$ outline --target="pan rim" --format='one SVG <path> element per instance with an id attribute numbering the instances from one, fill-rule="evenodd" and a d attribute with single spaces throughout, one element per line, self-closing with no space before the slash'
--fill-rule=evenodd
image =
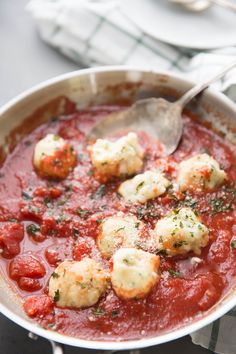
<path id="1" fill-rule="evenodd" d="M 191 333 L 211 323 L 226 313 L 236 305 L 236 296 L 232 294 L 235 290 L 231 290 L 227 296 L 223 299 L 215 307 L 211 308 L 209 314 L 205 314 L 201 319 L 197 319 L 192 323 L 188 324 L 182 328 L 179 328 L 166 333 L 148 338 L 122 341 L 95 341 L 82 339 L 58 333 L 41 327 L 30 319 L 28 320 L 14 313 L 4 305 L 0 303 L 0 312 L 11 320 L 25 329 L 49 340 L 72 346 L 91 349 L 108 350 L 124 350 L 144 348 L 168 342 L 174 340 Z M 194 82 L 185 79 L 182 75 L 176 74 L 166 71 L 155 70 L 141 67 L 127 66 L 106 66 L 79 70 L 63 74 L 43 82 L 25 91 L 9 101 L 0 108 L 0 116 L 6 112 L 22 100 L 57 83 L 71 79 L 76 77 L 105 72 L 129 72 L 150 73 L 155 75 L 164 76 L 181 81 L 183 85 L 189 86 L 193 86 Z M 231 110 L 236 116 L 236 105 L 229 98 L 213 89 L 207 89 L 204 95 L 209 98 L 216 100 L 218 104 L 226 107 Z"/>

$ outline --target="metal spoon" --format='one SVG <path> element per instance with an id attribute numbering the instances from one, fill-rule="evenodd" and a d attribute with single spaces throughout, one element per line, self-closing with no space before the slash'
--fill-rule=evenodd
<path id="1" fill-rule="evenodd" d="M 203 11 L 212 6 L 212 4 L 207 0 L 170 0 L 170 2 L 175 3 L 181 5 L 187 9 L 194 12 L 198 12 Z"/>
<path id="2" fill-rule="evenodd" d="M 231 1 L 227 0 L 169 0 L 170 2 L 180 4 L 189 10 L 197 12 L 199 11 L 203 11 L 213 5 L 217 5 L 225 8 L 231 10 L 236 11 L 236 4 L 233 4 Z"/>
<path id="3" fill-rule="evenodd" d="M 94 126 L 87 137 L 87 142 L 99 138 L 103 138 L 113 134 L 116 132 L 125 128 L 144 131 L 158 139 L 164 146 L 165 150 L 164 154 L 168 155 L 174 152 L 178 146 L 182 135 L 183 126 L 182 113 L 183 109 L 187 104 L 190 101 L 212 83 L 223 76 L 236 65 L 236 60 L 225 67 L 210 79 L 203 83 L 198 84 L 188 91 L 179 99 L 173 103 L 161 98 L 151 98 L 139 100 L 127 109 L 109 114 L 101 121 Z"/>

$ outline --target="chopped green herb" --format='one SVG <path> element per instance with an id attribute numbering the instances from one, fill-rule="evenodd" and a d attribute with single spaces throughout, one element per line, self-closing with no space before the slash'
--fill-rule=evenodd
<path id="1" fill-rule="evenodd" d="M 31 224 L 26 227 L 28 228 L 26 228 L 28 233 L 34 235 L 35 235 L 40 231 L 40 227 L 34 224 Z"/>
<path id="2" fill-rule="evenodd" d="M 22 190 L 22 195 L 23 199 L 28 200 L 32 200 L 32 198 L 27 192 L 23 191 Z"/>
<path id="3" fill-rule="evenodd" d="M 54 301 L 57 302 L 60 300 L 60 293 L 59 289 L 57 289 L 54 294 Z"/>
<path id="4" fill-rule="evenodd" d="M 183 202 L 184 206 L 186 206 L 194 209 L 195 208 L 196 208 L 198 203 L 197 200 L 187 195 L 184 200 Z"/>
<path id="5" fill-rule="evenodd" d="M 64 206 L 62 205 L 66 204 L 66 202 L 67 202 L 69 198 L 64 198 L 60 200 L 59 200 L 57 204 L 57 206 Z"/>
<path id="6" fill-rule="evenodd" d="M 37 207 L 31 205 L 30 204 L 28 208 L 29 212 L 30 212 L 34 214 L 39 214 L 41 211 L 41 209 Z"/>
<path id="7" fill-rule="evenodd" d="M 188 243 L 184 240 L 180 240 L 182 241 L 178 241 L 173 244 L 174 249 L 175 248 L 179 248 L 183 246 L 183 245 L 187 245 Z"/>
<path id="8" fill-rule="evenodd" d="M 51 207 L 52 205 L 52 199 L 48 197 L 45 197 L 43 201 L 44 205 L 48 206 L 46 207 Z"/>
<path id="9" fill-rule="evenodd" d="M 148 217 L 157 218 L 159 219 L 160 218 L 160 214 L 157 212 L 152 204 L 147 204 L 146 206 L 140 207 L 137 208 L 137 216 L 140 220 L 148 218 Z"/>
<path id="10" fill-rule="evenodd" d="M 98 189 L 95 194 L 96 194 L 97 197 L 101 197 L 102 198 L 105 194 L 106 189 L 106 185 L 101 185 Z"/>
<path id="11" fill-rule="evenodd" d="M 78 285 L 82 288 L 80 289 L 85 289 L 86 288 L 86 284 L 82 282 L 77 282 L 77 286 Z"/>
<path id="12" fill-rule="evenodd" d="M 136 188 L 136 192 L 140 192 L 139 191 L 144 185 L 144 181 L 140 182 Z"/>
<path id="13" fill-rule="evenodd" d="M 232 207 L 236 200 L 236 190 L 234 184 L 230 184 L 232 185 L 226 186 L 226 185 L 222 187 L 219 193 L 218 193 L 214 196 L 209 197 L 208 201 L 210 205 L 211 210 L 211 214 L 215 215 L 214 214 L 222 212 L 226 212 L 232 210 Z"/>
<path id="14" fill-rule="evenodd" d="M 161 249 L 163 250 L 158 250 L 158 253 L 163 255 L 167 255 L 167 253 L 166 249 Z"/>
<path id="15" fill-rule="evenodd" d="M 90 194 L 90 199 L 101 198 L 105 195 L 106 187 L 106 185 L 101 185 L 95 192 Z"/>
<path id="16" fill-rule="evenodd" d="M 114 318 L 118 317 L 119 313 L 119 310 L 113 310 L 111 314 L 111 317 Z"/>
<path id="17" fill-rule="evenodd" d="M 78 229 L 74 228 L 73 228 L 72 232 L 73 230 L 73 234 L 76 238 L 77 237 L 79 236 L 79 232 Z"/>
<path id="18" fill-rule="evenodd" d="M 236 249 L 236 240 L 233 240 L 231 243 L 231 247 L 232 249 Z"/>
<path id="19" fill-rule="evenodd" d="M 224 210 L 224 208 L 225 202 L 223 198 L 215 199 L 213 197 L 209 199 L 210 207 L 211 205 L 211 210 L 213 214 L 217 213 L 225 211 Z"/>
<path id="20" fill-rule="evenodd" d="M 57 325 L 54 323 L 49 323 L 47 326 L 48 329 L 51 329 L 55 327 Z"/>
<path id="21" fill-rule="evenodd" d="M 117 232 L 121 231 L 125 229 L 125 225 L 124 227 L 121 227 L 115 231 Z"/>
<path id="22" fill-rule="evenodd" d="M 68 185 L 64 185 L 66 186 L 64 187 L 66 192 L 72 191 L 73 190 L 73 186 L 70 184 L 66 184 Z"/>
<path id="23" fill-rule="evenodd" d="M 91 212 L 88 210 L 84 210 L 80 208 L 78 208 L 77 207 L 76 212 L 82 219 L 86 219 L 90 214 Z"/>
<path id="24" fill-rule="evenodd" d="M 68 215 L 62 214 L 58 216 L 56 220 L 57 225 L 58 224 L 62 222 L 70 219 Z"/>
<path id="25" fill-rule="evenodd" d="M 130 264 L 130 263 L 129 259 L 125 258 L 123 258 L 123 262 L 128 265 Z"/>
<path id="26" fill-rule="evenodd" d="M 60 275 L 54 271 L 52 274 L 52 277 L 56 279 L 60 277 Z"/>
<path id="27" fill-rule="evenodd" d="M 14 218 L 11 218 L 7 221 L 12 222 L 18 222 L 18 220 Z"/>
<path id="28" fill-rule="evenodd" d="M 50 235 L 56 235 L 57 234 L 57 230 L 53 229 L 52 228 L 49 232 Z"/>
<path id="29" fill-rule="evenodd" d="M 106 314 L 106 311 L 99 307 L 97 307 L 93 309 L 92 312 L 94 316 L 98 317 L 102 316 Z"/>
<path id="30" fill-rule="evenodd" d="M 27 139 L 24 143 L 25 146 L 31 146 L 32 144 L 32 142 L 28 140 Z"/>
<path id="31" fill-rule="evenodd" d="M 120 200 L 121 199 L 121 195 L 118 193 L 116 193 L 117 198 Z"/>
<path id="32" fill-rule="evenodd" d="M 168 268 L 168 272 L 174 277 L 181 277 L 181 273 L 170 268 L 169 270 Z"/>
<path id="33" fill-rule="evenodd" d="M 135 224 L 135 228 L 137 228 L 138 229 L 140 225 L 140 222 L 136 222 Z"/>
<path id="34" fill-rule="evenodd" d="M 96 222 L 99 226 L 102 222 L 102 219 L 97 219 Z"/>
<path id="35" fill-rule="evenodd" d="M 205 153 L 210 155 L 210 152 L 208 147 L 202 147 L 200 151 L 201 153 Z"/>
<path id="36" fill-rule="evenodd" d="M 145 216 L 145 212 L 146 213 L 144 208 L 140 207 L 137 209 L 137 215 L 139 219 L 141 219 Z"/>
<path id="37" fill-rule="evenodd" d="M 107 205 L 106 204 L 101 206 L 100 207 L 99 209 L 103 211 L 107 209 Z"/>
<path id="38" fill-rule="evenodd" d="M 167 194 L 170 199 L 174 201 L 174 207 L 177 207 L 178 206 L 180 201 L 179 200 L 175 194 L 174 195 L 173 184 L 171 184 L 168 189 L 168 190 Z"/>

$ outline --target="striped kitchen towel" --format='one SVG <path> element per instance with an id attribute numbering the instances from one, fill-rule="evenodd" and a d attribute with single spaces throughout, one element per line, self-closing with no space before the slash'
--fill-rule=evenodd
<path id="1" fill-rule="evenodd" d="M 173 71 L 183 74 L 188 78 L 199 81 L 213 74 L 223 65 L 229 63 L 232 59 L 236 57 L 236 47 L 225 48 L 208 52 L 204 52 L 200 53 L 195 50 L 171 46 L 152 38 L 143 32 L 135 25 L 130 21 L 122 11 L 119 0 L 31 0 L 27 7 L 35 19 L 42 39 L 76 62 L 85 66 L 107 65 L 120 64 L 130 64 L 134 66 L 141 66 L 163 70 Z M 216 88 L 225 92 L 231 88 L 227 93 L 236 101 L 236 89 L 231 89 L 236 83 L 236 69 L 215 84 Z"/>
<path id="2" fill-rule="evenodd" d="M 151 38 L 132 23 L 121 10 L 119 0 L 31 0 L 27 7 L 35 19 L 42 39 L 79 64 L 86 66 L 121 64 L 125 64 L 178 72 L 193 80 L 202 80 L 211 75 L 224 65 L 236 58 L 236 47 L 225 48 L 208 52 L 199 52 L 193 50 L 174 47 Z M 201 345 L 217 353 L 228 354 L 236 354 L 236 308 L 216 322 L 191 335 L 193 342 Z M 218 89 L 223 91 L 236 102 L 236 68 L 214 86 Z"/>

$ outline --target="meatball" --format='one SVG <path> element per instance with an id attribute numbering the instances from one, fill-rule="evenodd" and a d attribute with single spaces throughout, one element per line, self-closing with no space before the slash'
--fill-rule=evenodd
<path id="1" fill-rule="evenodd" d="M 177 177 L 177 182 L 181 191 L 185 191 L 189 189 L 200 189 L 211 190 L 218 186 L 222 184 L 227 177 L 226 173 L 220 168 L 217 161 L 207 154 L 200 154 L 181 162 L 179 166 Z"/>
<path id="2" fill-rule="evenodd" d="M 131 179 L 126 181 L 121 184 L 118 191 L 124 198 L 124 199 L 133 203 L 144 203 L 151 199 L 155 198 L 165 193 L 166 189 L 171 183 L 163 176 L 163 174 L 158 171 L 146 171 L 145 173 L 137 175 Z"/>
<path id="3" fill-rule="evenodd" d="M 111 274 L 111 278 L 112 286 L 118 297 L 123 299 L 142 298 L 146 297 L 159 279 L 158 271 L 160 263 L 159 256 L 146 252 L 142 250 L 138 250 L 133 248 L 124 248 L 119 250 L 114 254 L 113 258 L 113 262 Z"/>
<path id="4" fill-rule="evenodd" d="M 76 163 L 76 156 L 73 147 L 67 143 L 64 139 L 56 135 L 52 134 L 48 134 L 36 144 L 34 152 L 33 161 L 35 167 L 38 173 L 43 177 L 53 178 L 58 179 L 62 179 L 66 178 L 70 171 L 72 170 Z"/>
<path id="5" fill-rule="evenodd" d="M 145 242 L 148 242 L 148 239 L 145 234 L 145 229 L 144 224 L 140 221 L 133 215 L 126 215 L 119 213 L 118 215 L 112 216 L 105 219 L 102 223 L 100 227 L 100 232 L 97 239 L 97 245 L 100 251 L 105 258 L 110 258 L 115 251 L 119 248 L 124 247 L 144 247 Z"/>
<path id="6" fill-rule="evenodd" d="M 209 232 L 207 227 L 202 223 L 197 215 L 189 208 L 183 208 L 179 210 L 171 212 L 162 219 L 157 222 L 155 228 L 154 233 L 156 238 L 157 248 L 160 251 L 172 256 L 179 254 L 185 254 L 191 251 L 195 252 L 199 256 L 201 252 L 201 248 L 206 246 L 209 240 Z"/>
<path id="7" fill-rule="evenodd" d="M 94 145 L 89 148 L 91 155 L 92 164 L 98 176 L 103 179 L 106 180 L 116 176 L 121 177 L 128 176 L 132 175 L 136 173 L 142 168 L 144 152 L 138 141 L 137 135 L 134 133 L 130 133 L 127 135 L 122 137 L 114 142 L 103 139 L 98 139 Z"/>
<path id="8" fill-rule="evenodd" d="M 49 283 L 49 294 L 54 300 L 59 307 L 67 307 L 82 308 L 94 305 L 105 292 L 108 284 L 109 276 L 107 272 L 101 268 L 100 264 L 89 258 L 85 258 L 79 262 L 67 260 L 61 263 L 51 275 Z"/>

